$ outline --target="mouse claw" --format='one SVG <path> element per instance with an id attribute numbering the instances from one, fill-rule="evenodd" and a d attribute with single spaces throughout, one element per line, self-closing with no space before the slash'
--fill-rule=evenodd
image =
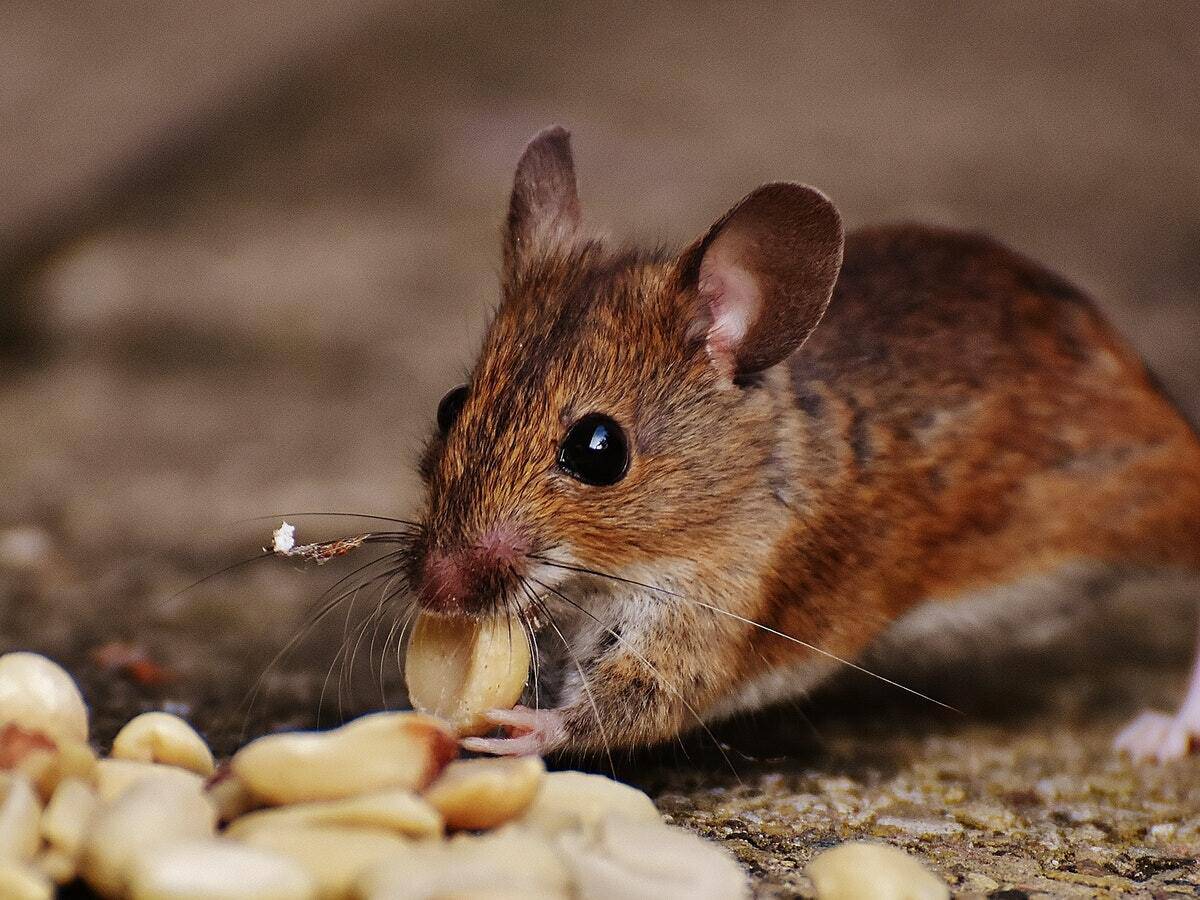
<path id="1" fill-rule="evenodd" d="M 470 737 L 461 740 L 462 746 L 469 751 L 504 756 L 533 755 L 543 755 L 561 745 L 565 737 L 562 711 L 550 709 L 535 709 L 519 706 L 509 710 L 491 710 L 484 715 L 488 722 L 503 727 L 507 736 L 492 738 Z"/>

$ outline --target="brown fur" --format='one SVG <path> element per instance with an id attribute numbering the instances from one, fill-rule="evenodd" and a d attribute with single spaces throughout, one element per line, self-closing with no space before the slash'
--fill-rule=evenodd
<path id="1" fill-rule="evenodd" d="M 432 440 L 424 465 L 429 492 L 414 577 L 424 552 L 470 548 L 498 527 L 532 552 L 660 588 L 593 578 L 520 558 L 477 575 L 478 593 L 462 612 L 485 614 L 500 596 L 529 611 L 516 576 L 535 578 L 585 607 L 594 620 L 539 588 L 585 670 L 586 692 L 563 657 L 559 689 L 564 746 L 590 750 L 666 740 L 724 705 L 753 680 L 821 657 L 695 601 L 780 630 L 840 656 L 855 657 L 890 623 L 917 604 L 1016 579 L 1076 559 L 1200 569 L 1200 441 L 1085 297 L 1057 277 L 987 238 L 911 226 L 864 231 L 851 236 L 829 310 L 806 343 L 782 363 L 758 373 L 743 361 L 770 360 L 772 338 L 786 332 L 787 350 L 801 343 L 818 319 L 792 330 L 778 317 L 816 302 L 812 291 L 772 305 L 747 338 L 757 349 L 725 372 L 704 340 L 705 304 L 697 282 L 700 258 L 721 224 L 680 257 L 608 248 L 579 236 L 569 148 L 557 134 L 549 158 L 544 145 L 519 168 L 510 217 L 504 296 L 470 379 L 470 395 L 449 435 Z M 558 444 L 572 422 L 594 410 L 613 416 L 629 433 L 634 451 L 627 477 L 608 488 L 574 481 L 555 465 Z M 780 256 L 804 244 L 755 240 L 755 272 L 818 271 L 829 259 L 790 262 Z M 526 220 L 535 207 L 552 210 L 553 228 Z M 540 193 L 527 182 L 534 170 L 551 188 Z"/>

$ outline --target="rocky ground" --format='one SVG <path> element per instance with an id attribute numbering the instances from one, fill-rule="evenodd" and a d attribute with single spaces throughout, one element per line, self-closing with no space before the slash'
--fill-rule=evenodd
<path id="1" fill-rule="evenodd" d="M 272 663 L 343 568 L 309 570 L 268 559 L 179 590 L 259 549 L 271 525 L 251 518 L 307 509 L 404 516 L 417 496 L 411 464 L 440 394 L 460 379 L 494 300 L 499 222 L 513 162 L 526 135 L 553 120 L 574 128 L 587 213 L 614 233 L 681 244 L 758 181 L 791 176 L 826 188 L 852 225 L 910 217 L 990 231 L 1051 264 L 1094 293 L 1194 419 L 1200 419 L 1200 148 L 1200 107 L 1193 99 L 1200 19 L 1188 1 L 1143 8 L 1088 4 L 756 4 L 698 9 L 691 4 L 489 5 L 342 3 L 175 4 L 150 15 L 132 4 L 10 4 L 0 11 L 0 163 L 0 647 L 48 651 L 78 674 L 92 703 L 101 741 L 138 710 L 165 705 L 186 712 L 223 752 L 264 729 L 322 723 L 402 698 L 394 669 L 377 678 L 383 636 L 339 655 L 372 601 L 318 627 Z M 857 684 L 717 731 L 722 750 L 706 737 L 617 765 L 621 775 L 648 787 L 673 819 L 722 840 L 751 868 L 762 896 L 804 896 L 803 864 L 816 850 L 853 836 L 891 841 L 920 855 L 964 896 L 1169 896 L 1200 891 L 1200 763 L 1138 770 L 1107 752 L 1112 731 L 1146 701 L 1167 705 L 1180 690 L 1194 611 L 1187 599 L 1148 588 L 1115 632 L 1036 662 L 1016 659 L 955 701 L 965 714 L 945 716 Z M 342 534 L 364 524 L 335 518 L 300 519 L 313 534 Z"/>

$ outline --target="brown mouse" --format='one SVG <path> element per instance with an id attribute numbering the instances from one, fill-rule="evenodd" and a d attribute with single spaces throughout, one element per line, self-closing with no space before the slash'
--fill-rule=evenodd
<path id="1" fill-rule="evenodd" d="M 1085 295 L 1053 273 L 981 235 L 908 225 L 843 233 L 840 215 L 823 193 L 795 183 L 772 183 L 752 191 L 680 254 L 608 245 L 583 229 L 568 132 L 554 126 L 531 140 L 517 166 L 503 243 L 503 296 L 468 384 L 447 394 L 421 467 L 428 491 L 409 565 L 409 580 L 424 611 L 464 617 L 517 612 L 537 632 L 542 666 L 528 706 L 492 714 L 507 736 L 468 739 L 467 747 L 486 752 L 602 751 L 659 743 L 703 722 L 806 692 L 838 667 L 895 636 L 920 635 L 953 614 L 1017 621 L 1037 613 L 1039 592 L 1000 589 L 1093 571 L 1174 568 L 1200 572 L 1200 439 Z M 1146 714 L 1117 743 L 1137 756 L 1181 756 L 1200 732 L 1200 678 L 1177 716 Z"/>

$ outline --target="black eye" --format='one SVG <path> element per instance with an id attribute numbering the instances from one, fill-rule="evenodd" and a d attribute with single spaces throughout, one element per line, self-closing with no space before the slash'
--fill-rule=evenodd
<path id="1" fill-rule="evenodd" d="M 590 485 L 603 486 L 615 484 L 623 478 L 629 465 L 629 449 L 626 437 L 621 427 L 612 419 L 605 415 L 593 413 L 585 416 L 572 425 L 559 449 L 558 462 L 561 468 L 576 479 Z"/>
<path id="2" fill-rule="evenodd" d="M 437 418 L 438 426 L 442 434 L 446 435 L 458 417 L 468 395 L 468 387 L 464 385 L 453 389 L 445 395 L 439 403 L 437 411 Z"/>

